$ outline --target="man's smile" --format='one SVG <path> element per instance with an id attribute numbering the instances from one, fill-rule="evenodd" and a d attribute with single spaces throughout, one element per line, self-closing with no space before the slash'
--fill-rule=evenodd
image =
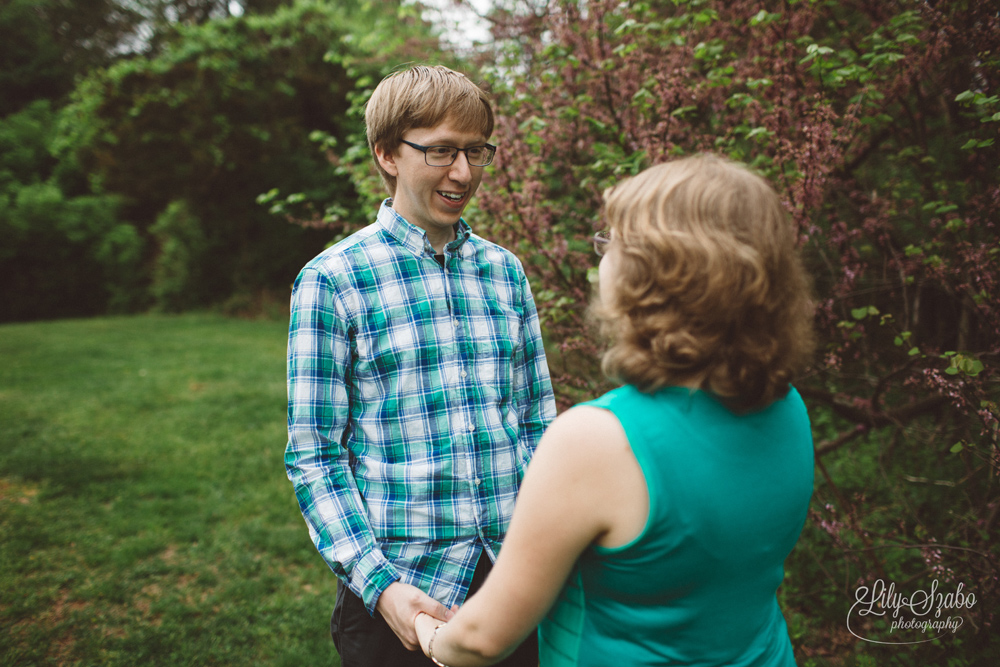
<path id="1" fill-rule="evenodd" d="M 465 199 L 467 193 L 464 192 L 460 193 L 441 191 L 436 192 L 443 197 L 451 202 L 459 203 Z"/>

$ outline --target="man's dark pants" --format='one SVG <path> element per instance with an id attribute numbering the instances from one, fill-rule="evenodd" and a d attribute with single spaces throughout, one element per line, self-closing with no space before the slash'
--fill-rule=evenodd
<path id="1" fill-rule="evenodd" d="M 371 618 L 360 599 L 341 584 L 338 588 L 336 603 L 331 620 L 331 633 L 343 667 L 433 667 L 433 663 L 419 650 L 408 651 L 378 612 Z M 497 664 L 501 667 L 538 667 L 537 633 L 533 632 L 512 655 Z M 470 588 L 470 595 L 481 587 L 492 567 L 489 557 L 484 552 L 478 562 Z"/>

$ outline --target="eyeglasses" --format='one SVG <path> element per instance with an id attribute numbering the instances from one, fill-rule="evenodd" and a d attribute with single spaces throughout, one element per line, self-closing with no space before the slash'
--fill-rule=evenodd
<path id="1" fill-rule="evenodd" d="M 425 162 L 428 166 L 445 167 L 452 165 L 455 161 L 459 152 L 465 153 L 469 166 L 486 166 L 492 163 L 497 147 L 487 143 L 483 145 L 464 148 L 459 148 L 451 146 L 424 146 L 404 140 L 400 140 L 405 144 L 424 153 Z"/>
<path id="2" fill-rule="evenodd" d="M 603 230 L 596 233 L 592 238 L 593 245 L 595 253 L 600 257 L 603 257 L 607 251 L 609 245 L 611 241 L 611 234 L 609 230 Z"/>

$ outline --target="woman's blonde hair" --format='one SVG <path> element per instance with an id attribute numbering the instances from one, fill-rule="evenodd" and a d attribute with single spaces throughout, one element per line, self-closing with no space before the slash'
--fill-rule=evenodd
<path id="1" fill-rule="evenodd" d="M 486 140 L 491 136 L 494 125 L 494 117 L 489 95 L 462 74 L 443 66 L 430 66 L 418 65 L 392 73 L 379 83 L 366 105 L 365 119 L 368 144 L 383 182 L 391 196 L 395 194 L 396 178 L 386 172 L 375 157 L 375 147 L 393 153 L 398 149 L 404 133 L 409 129 L 434 127 L 446 120 L 451 121 L 456 131 L 481 133 Z"/>
<path id="2" fill-rule="evenodd" d="M 791 380 L 808 362 L 814 347 L 810 285 L 796 248 L 796 232 L 775 191 L 761 178 L 740 165 L 707 154 L 657 165 L 605 192 L 605 213 L 616 255 L 616 278 L 610 287 L 613 297 L 594 310 L 613 343 L 601 363 L 607 376 L 651 392 L 668 385 L 698 384 L 741 411 L 763 407 L 786 394 Z"/>

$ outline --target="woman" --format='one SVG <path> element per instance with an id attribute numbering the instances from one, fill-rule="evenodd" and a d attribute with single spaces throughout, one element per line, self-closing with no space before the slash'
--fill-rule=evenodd
<path id="1" fill-rule="evenodd" d="M 613 188 L 606 196 L 606 217 L 610 233 L 600 265 L 598 317 L 613 343 L 603 358 L 603 371 L 625 385 L 561 415 L 545 433 L 524 480 L 503 551 L 485 585 L 445 625 L 423 613 L 414 619 L 422 650 L 437 663 L 454 667 L 492 664 L 540 624 L 541 667 L 569 665 L 795 665 L 792 648 L 776 596 L 786 558 L 800 535 L 812 490 L 813 450 L 807 411 L 790 382 L 813 350 L 808 284 L 795 248 L 795 232 L 773 189 L 740 165 L 703 155 L 653 167 Z"/>

